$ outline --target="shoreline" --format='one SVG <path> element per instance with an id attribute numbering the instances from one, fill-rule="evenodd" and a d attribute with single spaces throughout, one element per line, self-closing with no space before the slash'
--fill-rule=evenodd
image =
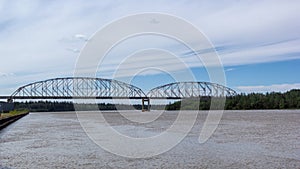
<path id="1" fill-rule="evenodd" d="M 0 130 L 4 129 L 5 128 L 11 124 L 15 122 L 21 118 L 29 114 L 29 112 L 25 113 L 24 113 L 17 115 L 1 119 L 0 120 Z"/>

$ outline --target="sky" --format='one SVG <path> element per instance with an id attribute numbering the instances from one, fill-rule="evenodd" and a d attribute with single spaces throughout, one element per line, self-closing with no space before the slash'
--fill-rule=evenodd
<path id="1" fill-rule="evenodd" d="M 32 82 L 59 77 L 69 77 L 73 75 L 77 60 L 85 45 L 89 43 L 95 33 L 108 24 L 120 18 L 130 15 L 149 12 L 169 14 L 183 19 L 192 24 L 203 33 L 213 47 L 212 52 L 216 51 L 224 68 L 227 86 L 237 91 L 246 93 L 255 92 L 283 92 L 291 89 L 300 88 L 300 81 L 299 77 L 300 67 L 300 1 L 256 0 L 243 1 L 235 0 L 220 1 L 182 0 L 151 1 L 133 0 L 122 1 L 118 0 L 103 0 L 99 1 L 73 0 L 58 1 L 26 0 L 13 1 L 9 0 L 0 0 L 0 95 L 9 95 L 19 87 Z M 180 80 L 185 80 L 185 71 L 191 71 L 197 81 L 211 81 L 203 64 L 184 46 L 173 39 L 161 36 L 151 35 L 145 35 L 127 39 L 114 48 L 105 56 L 105 60 L 98 67 L 97 77 L 112 78 L 120 63 L 125 63 L 120 67 L 117 79 L 121 80 L 131 77 L 130 82 L 146 91 L 154 87 L 175 81 L 171 74 L 177 74 Z M 155 64 L 165 68 L 167 72 L 154 69 Z M 179 60 L 187 64 L 183 67 L 178 65 Z M 151 68 L 144 70 L 145 65 Z M 188 30 L 185 36 L 189 36 Z M 199 50 L 200 56 L 203 51 Z"/>

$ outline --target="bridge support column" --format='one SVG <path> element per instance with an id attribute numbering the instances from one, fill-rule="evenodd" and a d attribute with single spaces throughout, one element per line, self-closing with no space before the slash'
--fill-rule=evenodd
<path id="1" fill-rule="evenodd" d="M 12 98 L 8 98 L 7 101 L 7 103 L 13 103 L 13 99 Z"/>
<path id="2" fill-rule="evenodd" d="M 150 98 L 142 98 L 142 109 L 143 113 L 145 111 L 150 111 Z M 145 102 L 147 102 L 147 104 L 145 107 Z"/>

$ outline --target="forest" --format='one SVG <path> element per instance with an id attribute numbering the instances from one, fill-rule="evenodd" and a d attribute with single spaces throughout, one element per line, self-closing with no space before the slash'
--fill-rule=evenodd
<path id="1" fill-rule="evenodd" d="M 224 109 L 229 110 L 240 110 L 263 109 L 300 109 L 300 89 L 295 89 L 284 93 L 274 92 L 264 94 L 260 93 L 242 94 L 226 98 L 225 106 Z M 133 105 L 118 104 L 104 103 L 94 104 L 65 102 L 51 101 L 30 101 L 26 102 L 15 102 L 15 109 L 27 109 L 33 112 L 44 112 L 65 111 L 69 111 L 80 110 L 117 110 L 135 110 L 133 109 L 141 110 L 142 108 L 141 104 Z M 211 103 L 211 98 L 201 98 L 197 100 L 193 99 L 187 99 L 168 104 L 169 105 L 151 105 L 151 109 L 155 109 L 178 110 L 182 109 L 185 110 L 209 110 Z M 223 109 L 223 107 L 219 107 L 219 109 Z M 215 99 L 218 101 L 218 98 Z"/>
<path id="2" fill-rule="evenodd" d="M 240 110 L 263 109 L 300 109 L 300 89 L 294 89 L 284 93 L 274 92 L 263 94 L 262 93 L 238 94 L 238 95 L 226 98 L 224 110 Z M 188 110 L 195 110 L 197 109 L 202 110 L 206 110 L 210 109 L 211 98 L 204 99 L 200 99 L 200 104 L 198 100 L 191 100 L 189 99 L 175 102 L 166 106 L 166 110 L 177 110 L 181 109 Z M 183 103 L 182 105 L 181 107 L 181 103 Z"/>

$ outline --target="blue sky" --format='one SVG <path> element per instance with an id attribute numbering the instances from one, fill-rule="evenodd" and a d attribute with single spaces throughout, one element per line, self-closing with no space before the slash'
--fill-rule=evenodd
<path id="1" fill-rule="evenodd" d="M 19 0 L 21 1 L 0 0 L 0 95 L 9 95 L 18 87 L 31 82 L 58 77 L 72 76 L 77 59 L 81 51 L 92 35 L 105 25 L 121 17 L 139 13 L 150 12 L 164 13 L 177 16 L 196 26 L 207 38 L 212 44 L 217 52 L 224 67 L 227 81 L 227 86 L 241 92 L 252 92 L 285 91 L 294 88 L 300 88 L 299 72 L 300 68 L 300 14 L 300 1 L 280 1 L 274 0 L 252 1 L 240 1 L 234 0 L 213 2 L 193 0 L 185 1 L 136 1 L 132 0 L 124 1 L 112 1 L 108 0 L 98 1 L 72 0 L 59 1 Z M 201 63 L 193 60 L 193 55 L 178 43 L 163 37 L 143 36 L 127 40 L 118 46 L 106 56 L 107 62 L 99 68 L 98 77 L 111 78 L 114 71 L 116 62 L 122 60 L 122 56 L 127 56 L 138 50 L 152 48 L 169 51 L 188 62 L 188 66 L 198 81 L 210 81 L 205 69 Z M 174 81 L 171 76 L 161 72 L 150 70 L 135 77 L 131 82 L 147 91 L 153 87 Z M 161 63 L 173 73 L 178 73 L 182 71 L 167 54 L 145 53 L 141 52 L 137 57 L 137 62 L 123 67 L 128 69 L 133 68 L 138 69 L 139 62 L 145 62 L 150 60 L 155 64 Z M 123 77 L 117 77 L 121 79 L 133 74 L 129 71 L 124 71 Z M 199 53 L 208 51 L 199 50 Z M 163 62 L 164 58 L 168 62 Z"/>

